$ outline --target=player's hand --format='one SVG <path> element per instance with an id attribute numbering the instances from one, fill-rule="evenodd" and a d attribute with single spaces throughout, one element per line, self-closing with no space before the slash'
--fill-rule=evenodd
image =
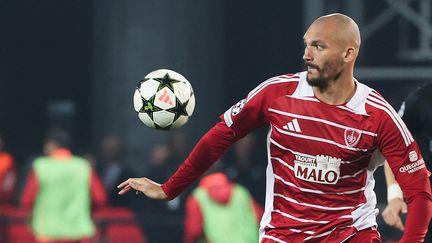
<path id="1" fill-rule="evenodd" d="M 407 206 L 405 202 L 401 199 L 399 198 L 396 198 L 392 199 L 384 210 L 382 214 L 384 220 L 387 224 L 396 228 L 402 231 L 404 230 L 404 226 L 401 219 L 400 214 L 403 213 L 407 213 Z"/>
<path id="2" fill-rule="evenodd" d="M 162 189 L 161 184 L 159 184 L 147 178 L 143 177 L 141 178 L 130 178 L 127 180 L 118 185 L 117 188 L 120 189 L 119 194 L 122 195 L 131 190 L 136 190 L 137 192 L 141 192 L 146 196 L 152 199 L 156 199 L 161 200 L 167 199 L 167 195 L 165 193 Z"/>

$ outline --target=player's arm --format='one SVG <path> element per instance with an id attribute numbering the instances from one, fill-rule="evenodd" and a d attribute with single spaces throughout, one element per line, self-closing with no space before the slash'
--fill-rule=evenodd
<path id="1" fill-rule="evenodd" d="M 402 231 L 404 230 L 404 226 L 401 219 L 400 214 L 403 213 L 407 213 L 407 206 L 403 199 L 403 194 L 401 189 L 395 178 L 393 173 L 387 161 L 386 161 L 384 165 L 384 171 L 387 187 L 387 198 L 388 204 L 384 210 L 382 214 L 384 220 L 387 224 L 396 228 Z"/>
<path id="2" fill-rule="evenodd" d="M 108 204 L 108 198 L 104 187 L 101 181 L 94 168 L 91 168 L 90 181 L 90 192 L 92 203 L 95 206 L 104 206 Z"/>
<path id="3" fill-rule="evenodd" d="M 156 199 L 173 199 L 195 180 L 205 172 L 216 160 L 220 158 L 225 151 L 236 141 L 242 137 L 235 133 L 233 129 L 227 126 L 223 120 L 213 127 L 201 138 L 187 158 L 170 179 L 162 185 L 155 182 L 147 178 L 131 178 L 122 183 L 118 187 L 120 190 L 119 194 L 123 194 L 132 189 L 140 191 L 149 198 Z"/>
<path id="4" fill-rule="evenodd" d="M 408 206 L 408 212 L 405 227 L 404 234 L 400 242 L 423 242 L 426 233 L 428 225 L 432 215 L 432 202 L 431 189 L 429 179 L 430 172 L 426 168 L 425 164 L 417 144 L 413 139 L 410 133 L 403 122 L 399 118 L 392 109 L 387 115 L 384 114 L 381 120 L 379 135 L 379 148 L 388 162 L 389 166 L 402 190 Z"/>
<path id="5" fill-rule="evenodd" d="M 21 195 L 20 202 L 21 206 L 25 207 L 26 208 L 31 209 L 36 198 L 39 188 L 38 181 L 34 169 L 32 169 L 28 176 L 27 180 L 22 193 Z"/>
<path id="6" fill-rule="evenodd" d="M 264 212 L 264 210 L 262 206 L 254 199 L 251 196 L 250 198 L 250 205 L 255 215 L 255 217 L 258 223 L 258 225 L 261 220 L 262 216 Z"/>
<path id="7" fill-rule="evenodd" d="M 196 198 L 192 195 L 187 199 L 186 203 L 184 233 L 184 243 L 195 243 L 199 241 L 204 235 L 204 230 L 203 225 L 204 225 L 202 212 L 199 204 Z"/>
<path id="8" fill-rule="evenodd" d="M 123 194 L 132 189 L 140 191 L 148 197 L 155 199 L 173 199 L 195 180 L 205 172 L 216 160 L 220 158 L 227 149 L 235 142 L 243 137 L 256 128 L 264 125 L 267 121 L 266 113 L 269 105 L 277 95 L 283 93 L 288 95 L 288 88 L 283 89 L 278 86 L 284 82 L 277 82 L 275 86 L 271 81 L 266 81 L 249 93 L 248 97 L 242 100 L 233 106 L 220 116 L 222 120 L 213 127 L 203 136 L 183 163 L 169 180 L 162 185 L 152 181 L 147 178 L 132 178 L 125 181 L 117 187 L 120 189 L 119 194 Z M 265 88 L 270 86 L 272 88 Z"/>
<path id="9" fill-rule="evenodd" d="M 382 214 L 384 221 L 388 224 L 400 230 L 404 230 L 404 226 L 399 215 L 407 212 L 407 206 L 403 199 L 403 194 L 401 189 L 395 178 L 395 177 L 387 161 L 386 161 L 384 166 L 384 170 L 387 187 L 387 197 L 388 205 L 384 210 Z M 399 109 L 398 114 L 402 119 L 413 135 L 419 132 L 418 120 L 419 114 L 418 115 L 419 109 L 418 110 L 419 101 L 419 96 L 416 91 L 410 94 L 407 98 L 401 105 Z"/>

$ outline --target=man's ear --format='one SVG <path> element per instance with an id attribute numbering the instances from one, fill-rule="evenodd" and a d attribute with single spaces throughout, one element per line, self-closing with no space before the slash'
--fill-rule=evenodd
<path id="1" fill-rule="evenodd" d="M 344 58 L 345 62 L 349 62 L 354 60 L 356 56 L 356 49 L 352 47 L 348 47 L 346 51 L 344 53 Z"/>

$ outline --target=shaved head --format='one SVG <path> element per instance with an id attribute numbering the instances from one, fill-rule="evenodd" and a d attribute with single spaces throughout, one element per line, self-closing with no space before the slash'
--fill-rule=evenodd
<path id="1" fill-rule="evenodd" d="M 311 26 L 316 25 L 322 27 L 324 31 L 328 31 L 333 37 L 339 40 L 340 44 L 344 47 L 349 46 L 353 46 L 358 50 L 361 44 L 361 40 L 359 28 L 355 21 L 349 17 L 343 14 L 338 13 L 334 13 L 320 17 L 313 22 Z"/>
<path id="2" fill-rule="evenodd" d="M 361 42 L 360 33 L 358 26 L 350 17 L 339 13 L 335 13 L 320 17 L 313 22 L 305 33 L 303 37 L 305 45 L 305 50 L 303 58 L 308 69 L 307 79 L 310 85 L 318 87 L 322 90 L 326 90 L 331 83 L 337 80 L 352 76 L 355 61 L 358 55 Z"/>

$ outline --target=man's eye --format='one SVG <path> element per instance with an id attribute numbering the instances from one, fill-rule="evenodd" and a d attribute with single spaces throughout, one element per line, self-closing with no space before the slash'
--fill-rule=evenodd
<path id="1" fill-rule="evenodd" d="M 316 45 L 317 50 L 322 50 L 325 48 L 321 45 Z"/>

